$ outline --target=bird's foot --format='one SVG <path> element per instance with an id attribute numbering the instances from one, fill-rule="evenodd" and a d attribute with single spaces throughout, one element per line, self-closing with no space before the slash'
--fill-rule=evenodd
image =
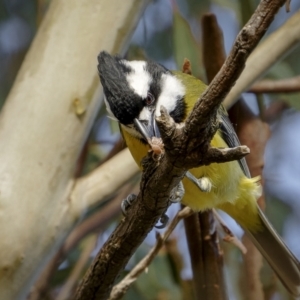
<path id="1" fill-rule="evenodd" d="M 138 195 L 133 194 L 129 194 L 127 197 L 127 198 L 124 199 L 121 204 L 121 209 L 124 216 L 127 214 L 127 211 L 130 206 L 132 206 L 132 203 L 136 200 L 137 196 Z"/>
<path id="2" fill-rule="evenodd" d="M 210 192 L 212 187 L 212 184 L 209 178 L 207 177 L 202 177 L 198 179 L 188 171 L 185 176 L 191 181 L 203 192 Z"/>
<path id="3" fill-rule="evenodd" d="M 155 225 L 155 228 L 160 229 L 161 229 L 165 228 L 169 221 L 169 217 L 164 213 L 161 217 L 159 221 L 161 224 L 162 225 Z"/>
<path id="4" fill-rule="evenodd" d="M 179 203 L 182 199 L 185 193 L 185 190 L 182 181 L 180 181 L 180 183 L 172 190 L 171 194 L 170 199 L 169 199 L 171 203 Z M 168 217 L 165 212 L 161 217 L 159 221 L 160 221 L 161 225 L 156 225 L 155 227 L 159 229 L 165 228 L 169 221 L 169 217 Z"/>
<path id="5" fill-rule="evenodd" d="M 212 187 L 212 184 L 209 178 L 207 177 L 202 177 L 198 179 L 199 185 L 199 189 L 200 187 L 201 191 L 206 192 L 210 192 Z"/>
<path id="6" fill-rule="evenodd" d="M 170 200 L 173 203 L 179 203 L 182 199 L 185 193 L 184 185 L 183 184 L 181 180 L 178 185 L 173 189 L 171 193 Z"/>
<path id="7" fill-rule="evenodd" d="M 122 202 L 121 205 L 121 209 L 124 216 L 126 216 L 128 209 L 132 206 L 133 202 L 137 199 L 137 195 L 133 194 L 129 194 Z M 160 225 L 156 225 L 155 228 L 160 229 L 165 228 L 168 223 L 169 219 L 169 217 L 164 213 L 161 217 L 159 221 L 161 223 Z"/>

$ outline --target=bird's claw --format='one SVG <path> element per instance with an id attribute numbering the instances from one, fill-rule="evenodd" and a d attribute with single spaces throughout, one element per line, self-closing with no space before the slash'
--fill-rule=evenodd
<path id="1" fill-rule="evenodd" d="M 181 180 L 180 182 L 173 190 L 170 197 L 170 201 L 173 203 L 177 203 L 181 201 L 185 193 L 184 185 L 183 184 Z"/>
<path id="2" fill-rule="evenodd" d="M 128 209 L 136 199 L 138 197 L 134 194 L 130 194 L 127 196 L 128 197 L 124 199 L 121 204 L 121 209 L 124 216 L 128 213 L 127 212 Z"/>
<path id="3" fill-rule="evenodd" d="M 171 193 L 170 199 L 168 200 L 173 203 L 177 203 L 181 201 L 185 193 L 185 190 L 182 181 L 180 181 L 180 183 L 175 187 Z M 169 221 L 169 217 L 168 217 L 165 212 L 161 217 L 159 221 L 160 221 L 161 225 L 157 225 L 155 226 L 158 230 L 159 229 L 165 228 Z"/>
<path id="4" fill-rule="evenodd" d="M 203 192 L 210 192 L 212 187 L 212 184 L 209 178 L 207 177 L 202 177 L 198 179 L 188 171 L 189 172 L 186 172 L 185 176 L 191 181 Z"/>
<path id="5" fill-rule="evenodd" d="M 155 225 L 155 228 L 160 229 L 161 229 L 165 228 L 169 221 L 169 217 L 164 213 L 161 217 L 159 221 L 160 221 L 161 225 Z"/>
<path id="6" fill-rule="evenodd" d="M 185 191 L 184 187 L 182 182 L 180 180 L 180 182 L 173 190 L 170 197 L 170 201 L 173 203 L 177 203 L 181 201 L 184 195 Z M 134 194 L 129 194 L 126 199 L 123 200 L 121 204 L 121 209 L 124 216 L 127 214 L 128 209 L 136 199 L 138 197 Z M 161 217 L 159 221 L 161 223 L 160 225 L 156 225 L 155 228 L 160 229 L 165 228 L 169 221 L 169 217 L 164 213 Z"/>

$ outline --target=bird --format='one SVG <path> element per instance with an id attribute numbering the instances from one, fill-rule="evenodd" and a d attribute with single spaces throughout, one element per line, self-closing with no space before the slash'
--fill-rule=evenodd
<path id="1" fill-rule="evenodd" d="M 136 163 L 141 167 L 141 161 L 147 154 L 150 149 L 148 140 L 154 137 L 161 138 L 155 119 L 160 116 L 161 106 L 165 108 L 170 116 L 177 123 L 183 123 L 206 88 L 205 84 L 197 78 L 179 71 L 172 71 L 153 61 L 134 60 L 129 61 L 117 55 L 112 55 L 102 50 L 98 56 L 98 71 L 104 94 L 104 99 L 108 113 L 111 118 L 119 122 L 121 133 Z M 245 158 L 240 160 L 223 163 L 214 163 L 189 170 L 182 181 L 185 191 L 181 202 L 196 211 L 202 211 L 215 208 L 225 211 L 245 230 L 253 242 L 273 269 L 290 294 L 296 297 L 300 295 L 300 263 L 280 237 L 257 204 L 257 199 L 261 193 L 260 177 L 251 177 Z M 224 107 L 220 105 L 218 112 L 219 128 L 211 140 L 211 147 L 238 147 L 240 143 Z"/>

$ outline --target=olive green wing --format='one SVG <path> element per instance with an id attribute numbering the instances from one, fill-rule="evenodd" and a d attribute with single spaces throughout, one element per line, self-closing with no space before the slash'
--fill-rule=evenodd
<path id="1" fill-rule="evenodd" d="M 224 107 L 222 105 L 219 110 L 219 115 L 221 120 L 220 125 L 220 129 L 219 129 L 222 136 L 222 137 L 229 147 L 233 148 L 241 145 L 237 135 L 230 120 L 229 119 L 228 115 Z M 238 161 L 240 166 L 244 173 L 248 178 L 251 178 L 251 175 L 245 159 L 246 158 L 242 158 L 242 159 Z"/>

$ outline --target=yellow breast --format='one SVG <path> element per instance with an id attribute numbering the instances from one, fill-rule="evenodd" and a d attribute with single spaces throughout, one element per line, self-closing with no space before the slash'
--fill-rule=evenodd
<path id="1" fill-rule="evenodd" d="M 212 184 L 212 188 L 210 192 L 201 192 L 195 184 L 186 178 L 182 179 L 185 189 L 185 195 L 181 202 L 197 211 L 201 211 L 212 208 L 219 208 L 225 211 L 240 223 L 243 227 L 255 229 L 257 223 L 256 220 L 257 211 L 256 206 L 256 200 L 259 194 L 260 189 L 258 184 L 259 178 L 247 178 L 244 174 L 237 161 L 219 164 L 214 163 L 208 166 L 204 166 L 189 170 L 196 178 L 208 177 Z M 130 151 L 137 164 L 140 166 L 142 158 L 147 155 L 148 150 L 150 149 L 148 145 L 144 144 L 122 128 L 123 136 Z M 215 147 L 227 147 L 227 145 L 220 135 L 217 133 L 210 144 Z"/>

